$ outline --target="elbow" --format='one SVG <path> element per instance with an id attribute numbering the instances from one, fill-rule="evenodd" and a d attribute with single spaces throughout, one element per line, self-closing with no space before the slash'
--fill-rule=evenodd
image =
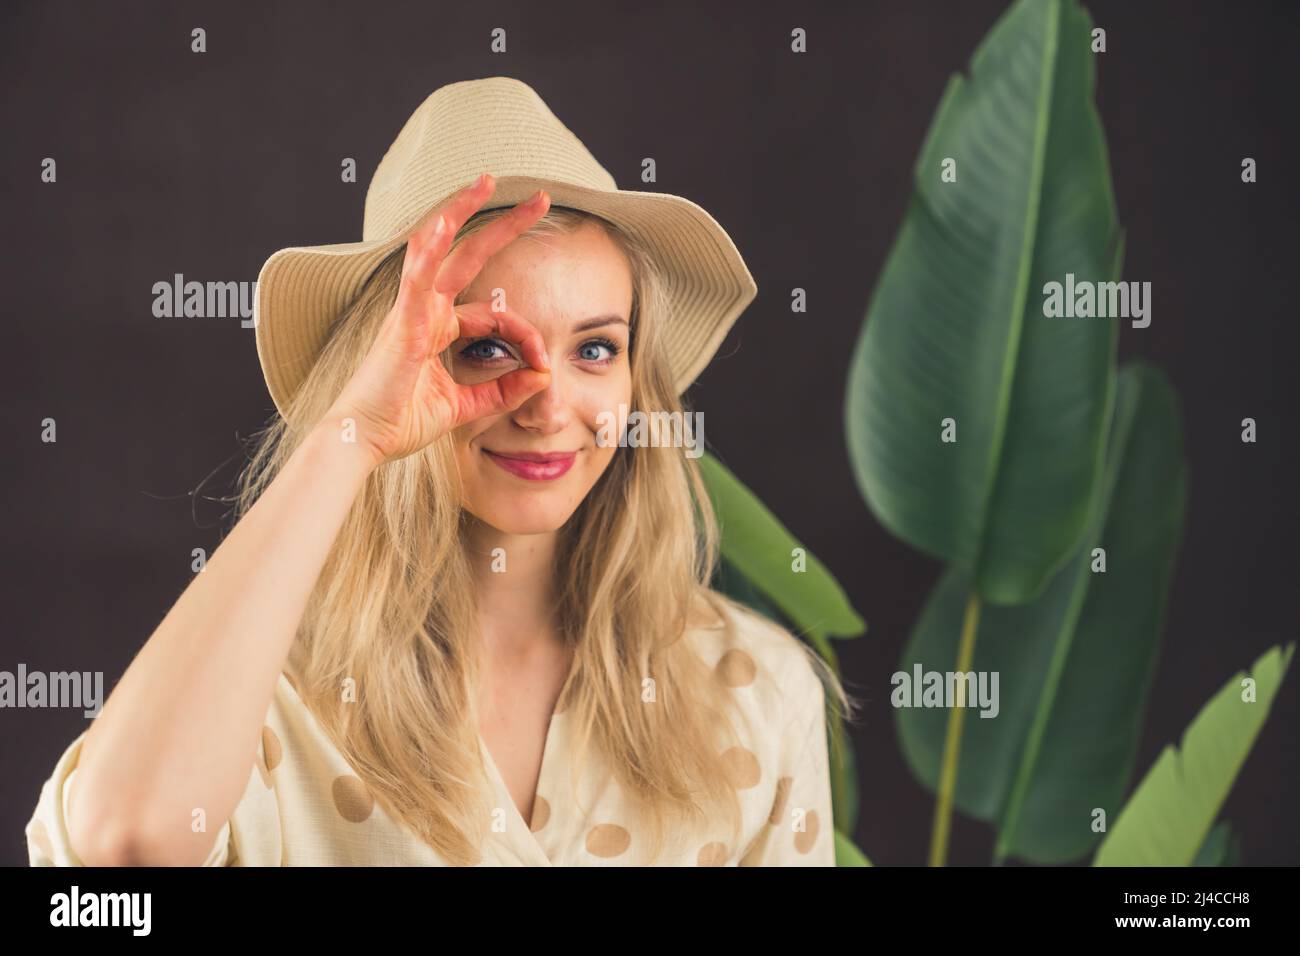
<path id="1" fill-rule="evenodd" d="M 136 830 L 113 818 L 84 821 L 76 817 L 68 819 L 68 835 L 69 843 L 78 860 L 86 867 L 117 867 L 146 865 L 143 843 Z"/>
<path id="2" fill-rule="evenodd" d="M 106 817 L 89 823 L 81 823 L 78 829 L 74 821 L 69 821 L 68 837 L 73 851 L 84 867 L 195 867 L 203 865 L 213 846 L 210 835 L 195 835 L 185 828 L 182 833 L 164 834 L 119 816 L 115 818 Z"/>
<path id="3" fill-rule="evenodd" d="M 69 830 L 69 840 L 79 860 L 85 867 L 181 867 L 198 865 L 192 846 L 155 838 L 140 828 L 106 822 L 75 835 Z"/>
<path id="4" fill-rule="evenodd" d="M 159 845 L 134 818 L 118 809 L 105 806 L 106 801 L 88 803 L 75 801 L 68 809 L 66 824 L 69 845 L 81 864 L 88 867 L 116 867 L 168 865 L 165 859 L 160 858 Z"/>

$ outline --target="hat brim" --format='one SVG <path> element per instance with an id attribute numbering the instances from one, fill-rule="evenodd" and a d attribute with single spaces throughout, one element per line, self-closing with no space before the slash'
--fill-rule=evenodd
<path id="1" fill-rule="evenodd" d="M 546 189 L 553 205 L 574 207 L 600 215 L 637 236 L 649 246 L 664 276 L 670 306 L 664 336 L 669 365 L 679 395 L 686 390 L 713 357 L 732 325 L 757 294 L 757 285 L 730 237 L 708 212 L 685 198 L 669 194 L 621 190 L 605 191 L 535 177 L 501 176 L 484 210 L 518 204 L 538 189 Z M 319 356 L 335 319 L 357 294 L 368 277 L 387 254 L 402 245 L 427 215 L 427 211 L 413 226 L 385 239 L 280 250 L 270 256 L 259 271 L 253 312 L 257 351 L 270 396 L 282 415 Z"/>

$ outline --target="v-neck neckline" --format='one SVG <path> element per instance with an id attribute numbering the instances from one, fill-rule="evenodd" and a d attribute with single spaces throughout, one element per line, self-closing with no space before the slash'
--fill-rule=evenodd
<path id="1" fill-rule="evenodd" d="M 509 823 L 527 840 L 536 853 L 543 865 L 552 865 L 550 860 L 529 823 L 525 821 L 481 732 L 477 734 L 485 766 L 499 794 L 504 796 L 510 819 Z M 542 796 L 543 785 L 547 780 L 559 722 L 559 713 L 553 712 L 548 723 L 532 804 L 532 816 L 536 818 L 538 798 Z"/>

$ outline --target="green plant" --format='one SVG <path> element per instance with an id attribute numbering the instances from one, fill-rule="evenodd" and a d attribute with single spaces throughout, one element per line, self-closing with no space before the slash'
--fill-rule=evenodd
<path id="1" fill-rule="evenodd" d="M 1181 752 L 1168 748 L 1123 808 L 1158 652 L 1166 597 L 1182 532 L 1187 483 L 1177 396 L 1160 371 L 1140 363 L 1117 369 L 1117 317 L 1048 318 L 1038 289 L 1073 274 L 1076 284 L 1118 281 L 1124 250 L 1101 124 L 1094 104 L 1090 17 L 1071 0 L 1019 0 L 1000 18 L 971 59 L 970 77 L 950 81 L 914 169 L 914 194 L 871 300 L 851 366 L 845 405 L 846 435 L 856 481 L 871 511 L 893 535 L 948 564 L 902 653 L 900 675 L 931 661 L 954 662 L 956 674 L 989 673 L 1007 677 L 997 717 L 964 727 L 966 706 L 896 709 L 899 743 L 914 775 L 937 796 L 929 862 L 945 862 L 952 806 L 996 828 L 995 861 L 1066 862 L 1097 849 L 1094 864 L 1223 865 L 1239 855 L 1227 824 L 1213 824 L 1283 681 L 1295 645 L 1271 650 L 1227 684 L 1190 724 Z M 791 574 L 790 559 L 799 544 L 761 502 L 713 457 L 704 457 L 704 472 L 723 530 L 719 587 L 805 636 L 839 672 L 830 640 L 866 630 L 830 573 L 809 554 L 806 574 Z M 839 726 L 832 728 L 838 865 L 870 865 L 851 840 L 858 802 L 851 747 Z"/>
<path id="2" fill-rule="evenodd" d="M 1239 671 L 1202 710 L 1184 734 L 1180 750 L 1168 745 L 1131 798 L 1096 854 L 1094 865 L 1187 865 L 1195 862 L 1208 863 L 1228 853 L 1226 828 L 1221 825 L 1210 831 L 1214 819 L 1268 715 L 1294 652 L 1294 643 L 1284 649 L 1272 648 L 1255 661 L 1250 678 Z"/>
<path id="3" fill-rule="evenodd" d="M 1136 755 L 1146 694 L 1154 672 L 1164 601 L 1183 524 L 1186 478 L 1175 394 L 1157 371 L 1138 364 L 1122 372 L 1103 480 L 1096 490 L 1087 532 L 1073 555 L 1037 599 L 1017 606 L 987 607 L 980 618 L 978 641 L 968 671 L 1000 674 L 1000 712 L 995 719 L 973 719 L 962 740 L 962 765 L 953 800 L 958 809 L 997 828 L 996 861 L 1012 855 L 1042 863 L 1068 862 L 1088 851 L 1100 836 L 1090 828 L 1092 810 L 1118 807 Z M 969 590 L 969 572 L 952 567 L 935 588 L 902 655 L 900 670 L 910 672 L 919 663 L 956 660 L 963 612 Z M 906 760 L 917 777 L 935 789 L 946 728 L 943 709 L 898 709 L 896 727 Z"/>
<path id="4" fill-rule="evenodd" d="M 997 828 L 996 863 L 1011 855 L 1039 862 L 1062 862 L 1087 853 L 1100 837 L 1093 827 L 1118 807 L 1130 777 L 1183 518 L 1186 481 L 1176 397 L 1158 371 L 1137 364 L 1116 377 L 1116 316 L 1065 319 L 1046 316 L 1039 290 L 1072 274 L 1076 285 L 1118 281 L 1123 249 L 1101 123 L 1094 104 L 1090 17 L 1069 0 L 1019 0 L 996 24 L 972 57 L 970 77 L 950 81 L 916 165 L 912 200 L 870 304 L 852 364 L 846 399 L 846 434 L 856 478 L 871 511 L 895 536 L 949 564 L 903 653 L 901 674 L 923 661 L 955 662 L 955 674 L 989 673 L 1007 678 L 999 716 L 964 729 L 965 703 L 943 709 L 897 709 L 898 736 L 912 772 L 937 795 L 930 863 L 945 862 L 952 805 Z M 1129 844 L 1141 842 L 1149 859 L 1186 865 L 1196 856 L 1241 760 L 1213 764 L 1227 776 L 1197 792 L 1199 813 L 1187 813 L 1174 786 L 1152 784 L 1142 798 L 1147 812 L 1125 811 L 1119 819 L 1149 820 L 1161 814 L 1180 833 L 1163 841 L 1144 840 L 1137 823 L 1111 832 L 1097 862 L 1137 858 Z M 1221 697 L 1201 716 L 1219 732 L 1262 724 L 1277 686 L 1271 683 L 1256 709 L 1235 713 Z M 1282 679 L 1288 654 L 1256 675 L 1262 684 Z"/>

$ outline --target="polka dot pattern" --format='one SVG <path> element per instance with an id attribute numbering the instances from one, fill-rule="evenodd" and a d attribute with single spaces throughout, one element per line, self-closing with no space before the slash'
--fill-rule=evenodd
<path id="1" fill-rule="evenodd" d="M 264 759 L 262 753 L 258 752 L 255 761 L 255 767 L 264 786 L 269 790 L 273 788 L 273 783 L 266 768 Z"/>
<path id="2" fill-rule="evenodd" d="M 710 842 L 701 848 L 697 857 L 697 865 L 703 867 L 718 867 L 725 866 L 729 854 L 726 845 L 720 842 Z"/>
<path id="3" fill-rule="evenodd" d="M 541 830 L 546 824 L 550 818 L 551 811 L 549 802 L 542 795 L 537 795 L 534 800 L 534 804 L 530 824 L 530 831 L 537 832 Z"/>
<path id="4" fill-rule="evenodd" d="M 795 849 L 801 854 L 806 854 L 811 851 L 817 840 L 819 829 L 819 819 L 816 811 L 810 809 L 806 813 L 804 821 L 805 825 L 805 830 L 795 832 L 794 837 Z"/>
<path id="5" fill-rule="evenodd" d="M 757 786 L 761 779 L 761 767 L 753 753 L 744 747 L 734 746 L 723 752 L 721 756 L 722 769 L 732 787 L 738 790 L 749 789 Z"/>
<path id="6" fill-rule="evenodd" d="M 262 732 L 263 751 L 267 770 L 273 772 L 281 762 L 283 751 L 279 738 L 269 726 L 264 726 Z"/>
<path id="7" fill-rule="evenodd" d="M 744 719 L 731 727 L 742 735 L 723 741 L 713 752 L 713 770 L 739 799 L 743 816 L 738 833 L 716 816 L 688 833 L 675 834 L 652 865 L 716 867 L 734 866 L 833 865 L 832 821 L 821 753 L 812 746 L 811 715 L 796 710 L 811 685 L 748 645 L 717 646 L 711 655 L 703 657 L 714 694 L 730 697 Z M 256 866 L 279 865 L 290 851 L 304 865 L 372 864 L 379 860 L 400 865 L 431 865 L 439 855 L 390 818 L 380 795 L 323 736 L 289 683 L 281 682 L 276 712 L 263 719 L 254 756 L 257 779 L 239 810 L 221 861 L 229 865 Z M 565 717 L 565 702 L 557 699 L 547 740 L 549 751 L 527 822 L 492 829 L 478 850 L 479 865 L 639 865 L 648 860 L 632 806 L 599 758 L 584 764 L 595 770 L 567 794 L 561 783 L 573 735 Z M 54 828 L 63 822 L 56 808 L 29 823 L 25 831 L 33 860 L 67 853 L 65 836 Z M 512 808 L 498 779 L 492 795 L 497 805 Z"/>
<path id="8" fill-rule="evenodd" d="M 332 785 L 332 794 L 335 807 L 342 818 L 353 823 L 361 823 L 369 818 L 374 808 L 374 799 L 362 781 L 354 775 L 346 774 L 335 778 Z"/>
<path id="9" fill-rule="evenodd" d="M 785 812 L 785 808 L 793 781 L 791 777 L 782 777 L 777 781 L 776 793 L 773 805 L 767 822 L 775 825 L 781 822 Z"/>
<path id="10" fill-rule="evenodd" d="M 716 675 L 725 686 L 733 688 L 747 686 L 753 683 L 757 675 L 757 667 L 752 657 L 744 651 L 737 649 L 732 649 L 724 653 L 717 665 L 715 671 Z"/>
<path id="11" fill-rule="evenodd" d="M 586 838 L 586 851 L 592 855 L 603 858 L 615 858 L 628 850 L 632 838 L 630 834 L 624 827 L 611 823 L 601 823 L 591 829 Z"/>

